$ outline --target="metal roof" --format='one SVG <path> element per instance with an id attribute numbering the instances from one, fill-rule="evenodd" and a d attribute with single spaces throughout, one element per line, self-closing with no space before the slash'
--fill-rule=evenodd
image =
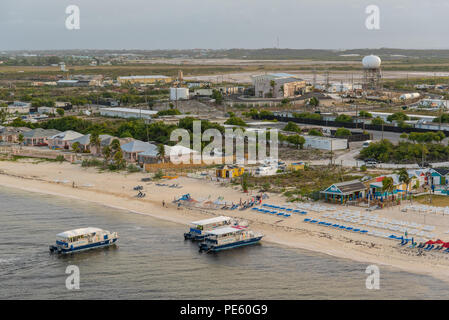
<path id="1" fill-rule="evenodd" d="M 231 233 L 236 233 L 244 231 L 246 229 L 236 228 L 231 226 L 227 226 L 225 227 L 217 228 L 206 232 L 207 234 L 216 235 L 221 235 Z"/>
<path id="2" fill-rule="evenodd" d="M 43 137 L 50 137 L 60 133 L 60 131 L 55 129 L 47 129 L 37 128 L 30 131 L 23 133 L 24 138 Z"/>
<path id="3" fill-rule="evenodd" d="M 89 227 L 85 228 L 81 228 L 67 231 L 57 234 L 57 237 L 66 238 L 74 237 L 77 236 L 90 234 L 99 232 L 103 232 L 104 230 L 99 228 L 93 227 Z"/>
<path id="4" fill-rule="evenodd" d="M 199 225 L 204 225 L 221 222 L 228 221 L 230 221 L 232 218 L 225 216 L 221 216 L 217 217 L 201 220 L 193 222 L 190 224 Z"/>
<path id="5" fill-rule="evenodd" d="M 130 153 L 137 152 L 143 152 L 154 149 L 158 150 L 156 146 L 147 142 L 144 142 L 139 140 L 135 140 L 121 146 L 121 149 L 126 152 Z"/>

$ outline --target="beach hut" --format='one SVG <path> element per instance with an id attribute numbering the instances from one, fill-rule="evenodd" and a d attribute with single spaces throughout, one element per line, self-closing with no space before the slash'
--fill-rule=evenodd
<path id="1" fill-rule="evenodd" d="M 243 175 L 244 171 L 244 169 L 243 167 L 235 166 L 224 165 L 216 170 L 216 176 L 219 178 L 230 178 L 237 177 Z"/>
<path id="2" fill-rule="evenodd" d="M 289 165 L 289 169 L 292 171 L 304 170 L 305 166 L 305 163 L 301 161 L 300 162 L 296 162 L 292 163 Z"/>
<path id="3" fill-rule="evenodd" d="M 327 202 L 344 204 L 349 201 L 361 201 L 365 196 L 367 189 L 365 185 L 358 180 L 349 181 L 338 183 L 333 184 L 324 190 L 320 192 L 321 198 Z"/>

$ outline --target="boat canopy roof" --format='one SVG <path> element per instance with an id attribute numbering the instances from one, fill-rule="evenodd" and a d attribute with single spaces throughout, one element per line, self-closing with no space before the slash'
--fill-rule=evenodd
<path id="1" fill-rule="evenodd" d="M 67 231 L 57 234 L 57 237 L 63 238 L 67 238 L 84 235 L 89 234 L 91 234 L 104 231 L 102 229 L 94 227 L 88 227 L 86 228 L 81 228 Z"/>
<path id="2" fill-rule="evenodd" d="M 226 227 L 217 228 L 213 230 L 205 232 L 208 234 L 218 236 L 226 234 L 242 232 L 242 231 L 246 229 L 242 228 L 238 228 L 230 226 L 226 226 Z"/>
<path id="3" fill-rule="evenodd" d="M 220 216 L 218 217 L 211 218 L 209 219 L 201 220 L 193 222 L 191 223 L 194 225 L 205 225 L 222 222 L 229 221 L 232 219 L 229 217 L 224 216 Z"/>

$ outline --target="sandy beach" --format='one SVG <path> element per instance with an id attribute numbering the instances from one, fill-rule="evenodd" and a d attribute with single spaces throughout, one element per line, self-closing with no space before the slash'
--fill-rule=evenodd
<path id="1" fill-rule="evenodd" d="M 178 189 L 165 186 L 158 186 L 153 182 L 141 182 L 141 178 L 150 176 L 143 173 L 131 173 L 99 172 L 94 168 L 83 168 L 76 164 L 26 160 L 17 161 L 0 161 L 0 185 L 6 187 L 82 200 L 158 218 L 186 225 L 192 221 L 219 215 L 227 215 L 246 220 L 250 223 L 251 228 L 266 234 L 263 240 L 285 246 L 310 250 L 369 264 L 378 264 L 382 273 L 382 265 L 388 265 L 405 271 L 429 275 L 445 281 L 449 278 L 449 255 L 442 252 L 424 252 L 399 246 L 396 241 L 304 223 L 304 215 L 293 215 L 289 218 L 285 219 L 248 210 L 208 210 L 188 208 L 183 207 L 179 209 L 171 202 L 187 192 L 197 200 L 206 199 L 215 200 L 219 197 L 223 197 L 225 201 L 237 203 L 248 199 L 252 195 L 241 192 L 240 187 L 226 187 L 215 181 L 185 177 L 160 182 L 169 184 L 176 183 L 183 187 Z M 449 216 L 435 214 L 424 217 L 421 213 L 401 212 L 400 206 L 376 211 L 379 216 L 423 223 L 437 226 L 433 233 L 445 242 L 449 236 L 445 233 L 449 228 Z M 275 194 L 269 194 L 270 198 L 264 202 L 272 204 L 285 204 L 283 197 Z M 141 200 L 136 197 L 137 192 L 132 189 L 137 185 L 142 185 L 147 196 Z M 320 218 L 324 213 L 309 211 L 306 218 Z M 341 211 L 349 208 L 336 206 Z M 161 207 L 164 200 L 166 207 Z"/>

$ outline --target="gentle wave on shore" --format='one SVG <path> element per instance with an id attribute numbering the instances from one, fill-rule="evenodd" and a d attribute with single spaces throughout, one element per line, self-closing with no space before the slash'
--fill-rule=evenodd
<path id="1" fill-rule="evenodd" d="M 449 298 L 449 287 L 446 283 L 428 276 L 412 274 L 381 266 L 380 290 L 366 290 L 365 285 L 367 264 L 363 264 L 303 250 L 283 248 L 266 242 L 261 245 L 208 255 L 198 253 L 197 245 L 183 240 L 182 234 L 186 226 L 77 200 L 8 189 L 0 186 L 0 263 L 0 299 L 113 299 L 314 299 L 358 299 Z M 48 254 L 48 245 L 54 242 L 56 233 L 70 229 L 87 226 L 96 226 L 120 233 L 119 246 L 63 257 Z M 81 278 L 80 291 L 70 291 L 65 288 L 65 270 L 68 265 L 76 265 L 80 268 Z"/>

